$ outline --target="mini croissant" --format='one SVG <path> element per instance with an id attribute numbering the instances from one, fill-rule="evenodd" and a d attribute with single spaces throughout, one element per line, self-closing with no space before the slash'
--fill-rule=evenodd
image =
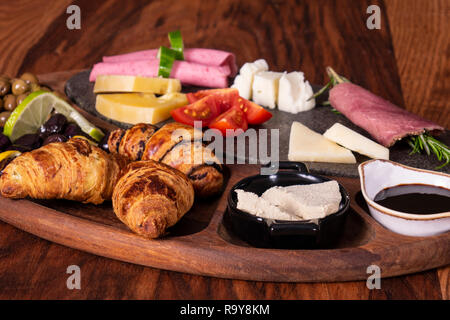
<path id="1" fill-rule="evenodd" d="M 110 153 L 118 153 L 128 158 L 133 161 L 140 160 L 154 160 L 168 165 L 184 173 L 192 182 L 196 195 L 202 197 L 207 197 L 218 193 L 222 190 L 223 182 L 223 168 L 219 161 L 212 151 L 205 146 L 202 141 L 202 132 L 184 124 L 174 122 L 166 124 L 159 129 L 149 124 L 137 124 L 127 130 L 119 129 L 112 132 L 108 141 L 108 145 Z"/>
<path id="2" fill-rule="evenodd" d="M 162 236 L 165 232 L 167 228 L 172 226 L 177 223 L 192 206 L 194 201 L 194 190 L 191 182 L 183 173 L 164 164 L 150 160 L 145 161 L 138 161 L 130 163 L 114 189 L 112 200 L 114 211 L 117 217 L 133 231 L 147 238 L 156 238 Z"/>
<path id="3" fill-rule="evenodd" d="M 12 198 L 24 198 L 28 196 L 37 199 L 65 199 L 89 203 L 98 204 L 111 199 L 114 187 L 123 169 L 129 161 L 123 157 L 109 154 L 97 147 L 91 145 L 86 139 L 74 138 L 65 143 L 61 142 L 49 144 L 40 148 L 23 154 L 13 160 L 3 171 L 0 178 L 0 193 L 3 197 Z"/>

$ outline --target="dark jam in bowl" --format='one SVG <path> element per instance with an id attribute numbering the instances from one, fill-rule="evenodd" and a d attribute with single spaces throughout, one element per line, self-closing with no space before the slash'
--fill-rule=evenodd
<path id="1" fill-rule="evenodd" d="M 381 206 L 397 211 L 405 213 L 418 214 L 435 214 L 450 211 L 450 190 L 442 187 L 419 184 L 409 184 L 407 185 L 401 185 L 387 188 L 381 191 L 375 196 L 374 201 Z"/>

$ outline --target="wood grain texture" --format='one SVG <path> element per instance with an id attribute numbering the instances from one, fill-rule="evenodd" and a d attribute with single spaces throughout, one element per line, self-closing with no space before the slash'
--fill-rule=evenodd
<path id="1" fill-rule="evenodd" d="M 386 8 L 392 40 L 402 87 L 406 108 L 411 111 L 436 122 L 448 128 L 450 124 L 450 87 L 449 83 L 450 71 L 450 43 L 448 34 L 450 29 L 449 17 L 450 13 L 450 2 L 446 0 L 435 0 L 431 1 L 413 0 L 407 2 L 400 0 L 386 1 Z"/>
<path id="2" fill-rule="evenodd" d="M 388 25 L 400 21 L 391 17 L 410 15 L 407 19 L 420 20 L 435 3 L 446 4 L 445 0 L 415 1 L 414 10 L 409 9 L 410 0 L 397 1 L 391 5 L 391 1 L 276 1 L 179 1 L 167 7 L 167 1 L 72 1 L 18 0 L 12 5 L 7 2 L 0 2 L 0 70 L 12 76 L 27 70 L 41 74 L 57 71 L 86 68 L 100 60 L 102 56 L 159 46 L 166 38 L 167 32 L 177 28 L 181 29 L 187 46 L 212 47 L 236 52 L 238 63 L 265 57 L 274 69 L 303 70 L 312 83 L 323 83 L 326 79 L 324 68 L 329 64 L 356 82 L 402 106 L 425 115 L 448 127 L 449 117 L 444 108 L 431 108 L 430 99 L 448 103 L 447 88 L 442 89 L 442 84 L 448 82 L 448 72 L 441 73 L 441 66 L 448 62 L 448 47 L 445 55 L 434 49 L 432 39 L 439 37 L 441 32 L 434 27 L 440 19 L 426 19 L 423 23 L 431 47 L 427 48 L 413 38 L 415 26 L 409 23 L 393 26 Z M 0 299 L 71 299 L 312 299 L 449 299 L 449 267 L 402 277 L 383 279 L 381 290 L 368 290 L 364 281 L 340 283 L 268 283 L 201 277 L 137 266 L 96 256 L 45 241 L 0 222 Z M 421 61 L 415 67 L 420 67 L 423 60 L 442 83 L 434 83 L 437 90 L 430 95 L 419 91 L 430 83 L 423 76 L 403 71 L 413 56 Z M 82 30 L 69 31 L 65 26 L 66 17 L 65 10 L 69 2 L 79 5 L 82 12 Z M 366 9 L 369 4 L 379 4 L 382 10 L 382 26 L 390 27 L 369 31 L 365 28 Z M 66 287 L 66 267 L 73 263 L 82 268 L 82 289 L 70 291 Z M 421 99 L 422 103 L 410 104 Z M 415 86 L 409 85 L 414 78 Z"/>
<path id="3" fill-rule="evenodd" d="M 439 268 L 437 271 L 437 275 L 439 279 L 441 289 L 442 299 L 446 300 L 450 300 L 450 268 L 449 266 L 447 267 Z"/>
<path id="4" fill-rule="evenodd" d="M 237 280 L 229 280 L 183 274 L 134 265 L 96 256 L 52 243 L 38 238 L 0 221 L 0 228 L 4 236 L 0 240 L 0 265 L 3 271 L 0 275 L 0 299 L 207 299 L 284 299 L 288 300 L 323 299 L 442 299 L 438 284 L 438 278 L 435 271 L 422 272 L 410 276 L 382 279 L 380 290 L 368 290 L 365 281 L 329 283 L 273 283 Z M 81 290 L 69 290 L 66 286 L 67 277 L 66 268 L 72 264 L 80 266 L 82 278 L 81 283 Z"/>
<path id="5" fill-rule="evenodd" d="M 52 21 L 63 14 L 71 1 L 59 1 L 55 2 L 43 1 L 17 0 L 12 7 L 11 4 L 5 1 L 0 2 L 0 39 L 1 44 L 0 49 L 1 54 L 0 61 L 0 68 L 1 72 L 13 78 L 18 72 L 23 61 L 25 61 L 28 52 L 34 45 L 47 41 L 43 36 L 43 31 L 51 29 Z M 49 52 L 40 54 L 46 56 Z"/>
<path id="6" fill-rule="evenodd" d="M 305 282 L 367 280 L 367 266 L 378 265 L 384 278 L 417 272 L 450 264 L 450 233 L 431 237 L 407 237 L 390 232 L 377 223 L 369 215 L 364 201 L 359 195 L 359 179 L 337 178 L 350 194 L 351 208 L 340 240 L 329 249 L 317 250 L 297 250 L 263 249 L 250 247 L 226 228 L 222 218 L 227 206 L 227 196 L 232 186 L 245 177 L 257 174 L 260 167 L 252 165 L 228 165 L 229 179 L 224 193 L 216 199 L 196 200 L 192 209 L 174 227 L 169 229 L 169 235 L 161 239 L 148 240 L 133 233 L 116 218 L 109 202 L 98 206 L 66 201 L 39 201 L 0 199 L 0 219 L 45 239 L 81 250 L 127 262 L 169 270 L 232 279 L 286 282 Z"/>

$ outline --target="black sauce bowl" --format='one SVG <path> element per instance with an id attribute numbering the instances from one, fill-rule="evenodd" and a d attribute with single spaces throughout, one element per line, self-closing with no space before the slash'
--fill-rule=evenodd
<path id="1" fill-rule="evenodd" d="M 232 187 L 228 196 L 228 205 L 223 220 L 225 227 L 250 245 L 260 248 L 301 249 L 324 249 L 334 247 L 342 233 L 348 212 L 350 201 L 347 191 L 339 184 L 340 192 L 342 196 L 338 211 L 324 218 L 313 220 L 291 221 L 267 219 L 253 215 L 237 209 L 237 195 L 235 190 L 240 189 L 254 193 L 260 196 L 268 189 L 275 186 L 305 185 L 330 181 L 331 179 L 318 175 L 309 173 L 305 165 L 300 162 L 286 162 L 278 163 L 279 172 L 271 175 L 257 175 L 244 178 Z"/>

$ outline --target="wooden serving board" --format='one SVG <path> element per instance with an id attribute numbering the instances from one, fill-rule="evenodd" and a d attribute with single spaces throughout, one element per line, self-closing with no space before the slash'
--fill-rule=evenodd
<path id="1" fill-rule="evenodd" d="M 336 178 L 347 190 L 351 197 L 351 209 L 340 241 L 332 248 L 325 250 L 290 250 L 254 248 L 243 242 L 225 228 L 222 222 L 229 190 L 240 179 L 259 172 L 259 165 L 231 165 L 226 167 L 226 188 L 221 196 L 204 201 L 196 201 L 192 209 L 171 229 L 165 238 L 154 240 L 145 239 L 131 232 L 116 217 L 109 202 L 97 206 L 62 200 L 13 200 L 0 197 L 0 219 L 37 236 L 70 247 L 118 260 L 163 269 L 208 276 L 235 279 L 288 282 L 315 282 L 361 280 L 368 278 L 367 267 L 374 264 L 380 267 L 382 278 L 417 272 L 450 264 L 450 232 L 434 237 L 407 237 L 390 232 L 377 223 L 369 214 L 361 194 L 358 180 L 346 177 Z M 60 80 L 67 79 L 67 72 L 40 78 L 51 85 L 55 81 L 54 88 L 61 88 Z M 113 127 L 86 113 L 90 121 L 101 127 Z"/>
<path id="2" fill-rule="evenodd" d="M 270 110 L 273 116 L 270 120 L 259 126 L 252 126 L 255 130 L 262 129 L 267 129 L 269 145 L 267 149 L 270 150 L 270 145 L 271 129 L 277 129 L 279 133 L 279 161 L 288 160 L 289 140 L 291 123 L 297 120 L 318 133 L 323 133 L 335 123 L 338 122 L 371 139 L 367 132 L 351 123 L 345 116 L 332 112 L 330 106 L 318 106 L 309 111 L 293 114 L 276 110 Z M 84 70 L 77 73 L 67 81 L 65 91 L 68 97 L 84 110 L 107 122 L 123 128 L 129 127 L 130 125 L 108 119 L 104 117 L 95 110 L 95 95 L 93 92 L 93 83 L 89 81 L 89 76 L 90 70 Z M 410 155 L 411 149 L 409 145 L 404 142 L 399 142 L 390 148 L 390 160 L 401 163 L 405 165 L 424 169 L 433 170 L 441 164 L 434 155 L 418 154 Z M 306 163 L 310 171 L 315 173 L 327 175 L 351 177 L 358 178 L 358 173 L 357 166 L 370 158 L 354 152 L 357 162 L 356 164 L 337 164 L 310 162 Z M 450 144 L 450 131 L 447 131 L 438 138 L 449 146 Z M 206 88 L 191 87 L 183 87 L 184 92 L 195 91 Z M 442 172 L 450 173 L 450 166 L 438 170 Z M 318 103 L 328 98 L 325 96 L 318 99 Z M 246 163 L 250 163 L 248 154 L 246 154 Z M 316 92 L 321 86 L 313 86 Z M 248 151 L 248 139 L 246 139 L 247 149 Z M 156 125 L 161 126 L 166 122 Z M 253 163 L 259 163 L 257 159 Z"/>

